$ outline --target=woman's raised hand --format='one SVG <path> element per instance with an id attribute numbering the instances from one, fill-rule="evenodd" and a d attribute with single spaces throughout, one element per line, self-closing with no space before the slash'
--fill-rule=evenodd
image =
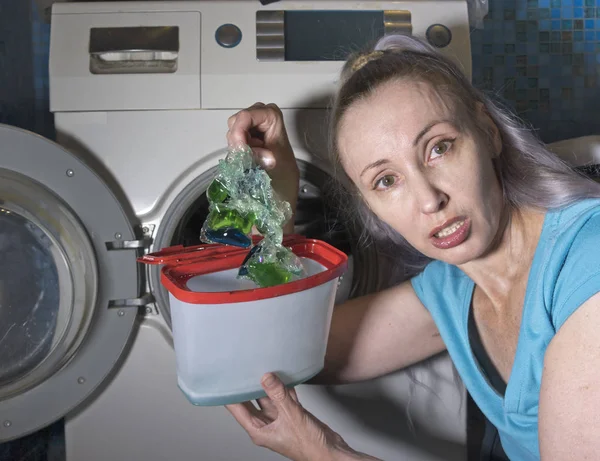
<path id="1" fill-rule="evenodd" d="M 295 214 L 299 183 L 299 171 L 293 151 L 289 141 L 281 110 L 274 104 L 257 103 L 252 106 L 237 113 L 229 118 L 228 123 L 227 141 L 230 147 L 236 147 L 243 144 L 249 145 L 253 150 L 256 160 L 268 173 L 271 178 L 273 189 L 285 200 L 289 202 Z"/>

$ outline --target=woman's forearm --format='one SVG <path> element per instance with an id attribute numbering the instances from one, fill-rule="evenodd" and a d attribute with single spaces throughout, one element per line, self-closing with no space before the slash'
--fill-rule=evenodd
<path id="1" fill-rule="evenodd" d="M 357 452 L 348 447 L 341 448 L 336 448 L 336 449 L 332 458 L 332 461 L 383 461 L 379 459 L 363 453 Z"/>

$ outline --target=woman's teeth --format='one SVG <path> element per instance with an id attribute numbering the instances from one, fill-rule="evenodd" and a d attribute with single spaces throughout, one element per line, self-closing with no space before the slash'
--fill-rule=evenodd
<path id="1" fill-rule="evenodd" d="M 448 236 L 452 234 L 458 230 L 464 223 L 464 220 L 460 221 L 458 221 L 449 226 L 434 234 L 435 237 L 439 238 L 443 238 Z"/>

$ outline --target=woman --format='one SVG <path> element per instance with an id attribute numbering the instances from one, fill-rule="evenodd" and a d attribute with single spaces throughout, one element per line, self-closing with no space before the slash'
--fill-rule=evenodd
<path id="1" fill-rule="evenodd" d="M 322 382 L 343 383 L 374 378 L 412 364 L 447 349 L 470 394 L 488 419 L 498 428 L 505 453 L 513 460 L 555 460 L 596 459 L 600 450 L 600 386 L 600 343 L 596 333 L 600 328 L 600 216 L 600 185 L 572 171 L 525 129 L 473 87 L 455 65 L 418 40 L 403 36 L 384 37 L 372 51 L 352 57 L 345 66 L 332 115 L 330 151 L 336 174 L 348 200 L 353 200 L 354 218 L 360 221 L 377 246 L 393 244 L 401 263 L 404 247 L 419 253 L 422 263 L 407 281 L 339 306 L 334 313 Z M 374 458 L 353 451 L 342 438 L 303 409 L 292 390 L 288 390 L 271 373 L 262 380 L 268 397 L 259 401 L 260 410 L 248 403 L 227 407 L 256 443 L 296 460 L 345 460 Z M 294 206 L 296 202 L 298 175 L 280 113 L 275 107 L 258 104 L 230 118 L 228 143 L 250 142 L 272 175 L 275 186 Z"/>

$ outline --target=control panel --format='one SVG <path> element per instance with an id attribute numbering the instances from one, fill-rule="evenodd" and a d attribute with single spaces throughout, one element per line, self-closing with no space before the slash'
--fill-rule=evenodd
<path id="1" fill-rule="evenodd" d="M 389 34 L 407 34 L 422 38 L 456 61 L 470 79 L 471 73 L 471 53 L 466 0 L 347 1 L 343 0 L 260 2 L 253 0 L 198 0 L 182 1 L 60 3 L 53 5 L 50 52 L 51 111 L 68 111 L 234 109 L 244 107 L 258 101 L 272 101 L 284 108 L 327 107 L 335 90 L 341 68 L 348 55 Z"/>

